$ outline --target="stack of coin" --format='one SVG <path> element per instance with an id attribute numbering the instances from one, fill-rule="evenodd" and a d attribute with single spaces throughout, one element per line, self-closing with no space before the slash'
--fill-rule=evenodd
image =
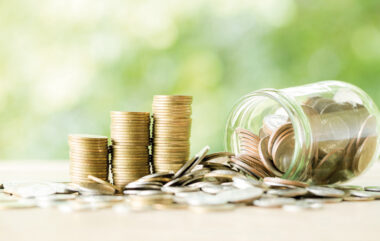
<path id="1" fill-rule="evenodd" d="M 146 112 L 127 112 L 113 111 L 111 114 L 111 127 L 112 149 L 112 167 L 113 183 L 117 186 L 121 187 L 145 175 L 149 174 L 149 162 L 150 128 L 150 113 Z"/>
<path id="2" fill-rule="evenodd" d="M 94 182 L 88 178 L 88 174 L 99 178 L 103 180 L 108 180 L 108 137 L 104 136 L 88 135 L 77 134 L 73 134 L 69 135 L 68 139 L 70 150 L 70 169 L 71 181 L 78 184 L 83 183 L 89 183 Z"/>
<path id="3" fill-rule="evenodd" d="M 155 172 L 167 172 L 171 171 L 175 172 L 179 170 L 185 162 L 189 159 L 190 149 L 191 120 L 191 112 L 192 96 L 175 96 L 155 95 L 153 101 L 153 163 Z"/>

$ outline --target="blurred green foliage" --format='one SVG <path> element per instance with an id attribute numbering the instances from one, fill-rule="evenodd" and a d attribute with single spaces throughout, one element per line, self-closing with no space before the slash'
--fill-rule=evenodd
<path id="1" fill-rule="evenodd" d="M 85 0 L 42 0 L 37 2 L 29 0 L 0 1 L 0 128 L 0 159 L 68 159 L 67 133 L 80 133 L 109 134 L 109 110 L 150 111 L 153 94 L 186 94 L 194 96 L 193 112 L 192 153 L 196 152 L 205 145 L 210 145 L 213 151 L 223 150 L 224 128 L 228 114 L 234 102 L 244 94 L 262 88 L 281 88 L 328 79 L 339 79 L 359 85 L 380 105 L 380 91 L 378 87 L 380 72 L 380 1 L 374 0 L 359 1 L 351 0 L 322 1 L 300 0 L 198 0 L 186 1 L 164 0 L 155 1 Z"/>

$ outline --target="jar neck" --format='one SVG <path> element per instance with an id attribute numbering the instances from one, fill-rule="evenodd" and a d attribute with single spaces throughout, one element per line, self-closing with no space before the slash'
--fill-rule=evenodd
<path id="1" fill-rule="evenodd" d="M 231 114 L 230 121 L 234 115 L 238 118 L 236 115 L 250 110 L 250 105 L 254 105 L 254 98 L 269 98 L 277 103 L 286 111 L 293 125 L 295 144 L 293 157 L 290 166 L 287 171 L 283 174 L 283 178 L 303 181 L 307 181 L 308 176 L 308 172 L 311 168 L 313 152 L 312 147 L 314 143 L 313 140 L 313 135 L 309 119 L 304 112 L 302 108 L 292 96 L 287 95 L 280 90 L 272 89 L 265 89 L 253 92 L 243 97 L 239 102 L 235 109 Z M 245 114 L 241 115 L 245 117 Z M 244 121 L 240 123 L 243 124 Z"/>

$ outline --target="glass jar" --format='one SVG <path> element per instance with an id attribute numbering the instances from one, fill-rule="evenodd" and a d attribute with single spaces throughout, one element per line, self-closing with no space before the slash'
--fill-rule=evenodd
<path id="1" fill-rule="evenodd" d="M 227 151 L 236 153 L 236 157 L 232 159 L 230 164 L 241 171 L 251 174 L 259 178 L 267 176 L 276 176 L 288 179 L 308 182 L 314 184 L 330 184 L 344 182 L 363 173 L 378 158 L 379 144 L 379 111 L 371 98 L 363 91 L 357 87 L 350 84 L 338 81 L 324 81 L 318 83 L 278 90 L 274 89 L 266 89 L 255 91 L 241 98 L 232 109 L 226 127 L 225 144 Z"/>

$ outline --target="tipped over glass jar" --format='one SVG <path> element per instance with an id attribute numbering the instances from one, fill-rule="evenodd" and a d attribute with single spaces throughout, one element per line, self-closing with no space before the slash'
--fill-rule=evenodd
<path id="1" fill-rule="evenodd" d="M 265 89 L 253 92 L 241 98 L 234 106 L 227 122 L 225 141 L 227 151 L 236 153 L 236 157 L 232 158 L 230 164 L 240 171 L 261 178 L 268 176 L 274 176 L 321 185 L 345 182 L 365 172 L 378 157 L 379 147 L 379 111 L 371 98 L 363 91 L 357 87 L 347 83 L 338 81 L 324 81 L 318 83 L 278 90 L 274 89 Z"/>

